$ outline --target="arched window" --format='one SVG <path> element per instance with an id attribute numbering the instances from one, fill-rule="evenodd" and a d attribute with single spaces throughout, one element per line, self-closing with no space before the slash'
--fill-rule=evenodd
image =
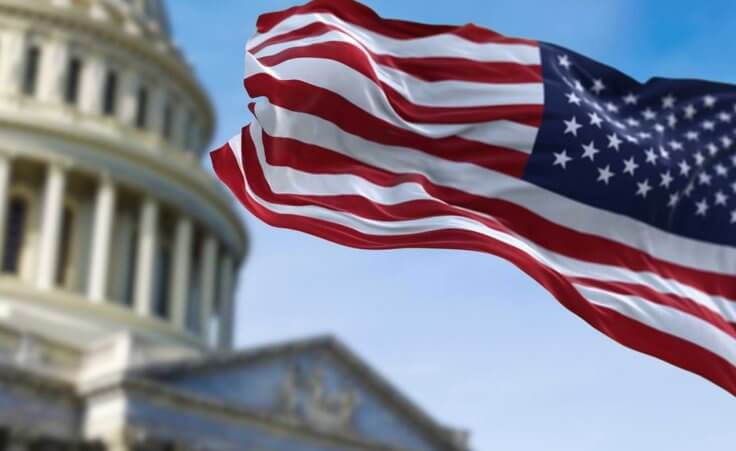
<path id="1" fill-rule="evenodd" d="M 156 264 L 154 272 L 154 314 L 160 318 L 165 319 L 169 317 L 170 311 L 170 305 L 169 301 L 170 293 L 170 282 L 172 265 L 172 253 L 170 240 L 160 239 L 156 259 Z"/>
<path id="2" fill-rule="evenodd" d="M 63 210 L 60 234 L 59 238 L 60 242 L 55 281 L 58 286 L 62 286 L 66 285 L 72 256 L 71 254 L 73 238 L 75 215 L 71 208 L 65 207 Z"/>
<path id="3" fill-rule="evenodd" d="M 145 129 L 148 124 L 148 90 L 145 86 L 141 85 L 138 90 L 137 97 L 137 107 L 135 119 L 135 126 L 140 129 Z"/>
<path id="4" fill-rule="evenodd" d="M 23 76 L 23 93 L 27 95 L 34 95 L 36 91 L 41 51 L 40 47 L 36 45 L 32 45 L 27 49 L 25 58 Z"/>
<path id="5" fill-rule="evenodd" d="M 79 96 L 79 89 L 83 64 L 79 57 L 72 57 L 68 63 L 66 78 L 66 83 L 64 95 L 65 102 L 70 105 L 73 105 L 77 103 Z"/>
<path id="6" fill-rule="evenodd" d="M 29 206 L 26 199 L 19 196 L 12 196 L 8 205 L 7 218 L 3 247 L 2 271 L 9 273 L 18 273 L 20 264 L 20 258 L 25 238 L 26 226 Z"/>
<path id="7" fill-rule="evenodd" d="M 103 90 L 103 96 L 102 113 L 107 116 L 112 116 L 116 114 L 118 83 L 118 77 L 117 72 L 108 69 L 105 79 Z"/>

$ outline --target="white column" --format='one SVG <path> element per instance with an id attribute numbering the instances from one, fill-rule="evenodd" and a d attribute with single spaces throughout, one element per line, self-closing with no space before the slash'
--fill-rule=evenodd
<path id="1" fill-rule="evenodd" d="M 202 242 L 202 252 L 201 250 L 202 261 L 200 277 L 200 333 L 203 338 L 208 339 L 209 335 L 210 323 L 214 302 L 217 267 L 217 253 L 218 247 L 216 238 L 212 235 L 208 235 Z"/>
<path id="2" fill-rule="evenodd" d="M 151 96 L 148 115 L 148 128 L 160 136 L 163 134 L 163 119 L 167 93 L 165 89 L 157 87 L 156 88 L 152 87 L 152 90 L 149 95 Z"/>
<path id="3" fill-rule="evenodd" d="M 24 59 L 25 43 L 24 37 L 19 31 L 11 30 L 7 30 L 2 33 L 4 39 L 2 51 L 0 55 L 0 90 L 9 94 L 17 94 L 20 90 Z"/>
<path id="4" fill-rule="evenodd" d="M 104 62 L 98 58 L 88 60 L 84 63 L 80 89 L 80 110 L 88 114 L 96 114 L 100 112 L 102 103 L 102 91 L 106 72 L 106 68 Z"/>
<path id="5" fill-rule="evenodd" d="M 65 42 L 61 41 L 52 41 L 48 44 L 43 46 L 41 53 L 41 59 L 38 76 L 39 76 L 39 98 L 45 101 L 52 102 L 56 102 L 61 100 L 65 76 L 68 64 L 68 48 Z"/>
<path id="6" fill-rule="evenodd" d="M 107 287 L 111 242 L 115 212 L 115 204 L 116 196 L 114 184 L 110 177 L 105 175 L 101 179 L 97 190 L 94 209 L 94 217 L 90 266 L 87 291 L 87 295 L 90 300 L 97 303 L 102 302 L 107 296 Z"/>
<path id="7" fill-rule="evenodd" d="M 139 83 L 139 81 L 135 73 L 131 70 L 123 71 L 121 78 L 121 85 L 119 93 L 120 97 L 120 105 L 119 112 L 121 121 L 126 125 L 133 126 L 135 121 L 137 106 L 137 98 Z"/>
<path id="8" fill-rule="evenodd" d="M 177 222 L 175 234 L 174 263 L 171 278 L 170 300 L 169 304 L 172 309 L 171 319 L 176 327 L 183 330 L 186 325 L 186 315 L 189 296 L 189 284 L 192 249 L 193 226 L 190 219 L 186 217 L 181 217 Z"/>
<path id="9" fill-rule="evenodd" d="M 11 169 L 12 161 L 7 155 L 0 153 L 0 262 L 2 260 L 4 249 L 3 243 L 5 234 L 6 214 L 8 206 L 9 186 L 11 175 Z"/>
<path id="10" fill-rule="evenodd" d="M 40 289 L 48 289 L 53 286 L 57 263 L 63 204 L 66 176 L 64 169 L 57 163 L 51 163 L 47 168 L 42 207 L 38 259 L 36 263 L 37 271 L 36 286 Z"/>
<path id="11" fill-rule="evenodd" d="M 138 246 L 136 270 L 134 298 L 134 307 L 136 312 L 142 316 L 150 316 L 153 285 L 154 267 L 156 254 L 158 225 L 158 205 L 154 199 L 150 198 L 146 198 L 143 203 L 140 214 L 138 233 Z"/>
<path id="12" fill-rule="evenodd" d="M 229 349 L 233 346 L 234 317 L 235 313 L 234 294 L 234 263 L 233 258 L 229 255 L 225 254 L 221 259 L 220 266 L 220 301 L 219 299 L 220 311 L 219 344 L 220 349 Z"/>

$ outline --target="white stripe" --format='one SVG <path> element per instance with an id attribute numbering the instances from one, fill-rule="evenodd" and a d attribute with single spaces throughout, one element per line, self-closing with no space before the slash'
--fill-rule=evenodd
<path id="1" fill-rule="evenodd" d="M 473 141 L 517 150 L 527 153 L 531 152 L 538 132 L 538 128 L 507 121 L 494 121 L 485 123 L 451 124 L 425 124 L 407 121 L 396 112 L 385 94 L 373 81 L 356 71 L 344 65 L 326 60 L 319 60 L 319 64 L 302 60 L 291 60 L 272 67 L 265 67 L 249 52 L 246 56 L 246 72 L 248 77 L 262 72 L 281 80 L 299 80 L 317 87 L 331 91 L 341 96 L 357 107 L 380 119 L 419 135 L 434 138 L 457 136 Z M 540 105 L 543 101 L 543 92 L 536 103 Z"/>
<path id="2" fill-rule="evenodd" d="M 257 105 L 256 118 L 270 136 L 289 138 L 334 150 L 364 163 L 396 173 L 421 174 L 437 185 L 453 188 L 483 197 L 503 199 L 522 206 L 551 221 L 576 231 L 604 237 L 635 248 L 655 257 L 681 265 L 733 276 L 736 265 L 736 249 L 689 239 L 665 232 L 633 219 L 588 206 L 538 187 L 525 181 L 472 164 L 449 161 L 409 148 L 382 145 L 345 132 L 333 124 L 316 116 L 287 110 L 264 102 Z"/>
<path id="3" fill-rule="evenodd" d="M 736 367 L 736 346 L 733 338 L 724 332 L 705 321 L 669 307 L 648 302 L 644 299 L 638 297 L 621 295 L 598 289 L 576 285 L 574 286 L 586 299 L 595 304 L 618 312 L 625 316 L 659 331 L 678 337 L 700 346 L 723 358 L 732 365 Z"/>
<path id="4" fill-rule="evenodd" d="M 446 203 L 430 195 L 419 183 L 405 182 L 392 187 L 379 186 L 359 176 L 342 174 L 314 174 L 283 166 L 272 166 L 267 162 L 260 127 L 255 121 L 251 126 L 251 136 L 259 162 L 269 186 L 274 193 L 286 195 L 325 195 L 329 196 L 356 195 L 365 198 L 378 205 L 392 205 L 415 200 L 425 200 Z M 721 297 L 709 295 L 694 288 L 649 272 L 634 272 L 621 267 L 591 263 L 563 256 L 541 247 L 522 237 L 514 238 L 536 252 L 544 264 L 567 276 L 589 278 L 603 281 L 632 283 L 647 286 L 663 294 L 672 294 L 687 298 L 707 309 L 721 316 L 728 321 L 736 323 L 736 303 Z M 490 216 L 481 213 L 473 212 L 493 220 Z"/>
<path id="5" fill-rule="evenodd" d="M 306 46 L 319 42 L 344 42 L 362 53 L 380 79 L 392 88 L 401 93 L 404 98 L 417 105 L 441 107 L 465 107 L 522 104 L 540 104 L 543 100 L 543 86 L 542 82 L 528 83 L 490 83 L 463 81 L 425 81 L 395 68 L 378 64 L 357 40 L 338 32 L 331 32 L 317 38 L 307 39 L 275 46 L 276 48 L 265 48 L 254 55 L 257 59 L 278 53 L 272 51 Z M 315 64 L 315 70 L 328 74 L 334 64 L 318 65 L 323 59 L 304 57 L 297 58 L 308 64 Z"/>
<path id="6" fill-rule="evenodd" d="M 320 22 L 336 26 L 356 39 L 366 44 L 368 48 L 375 52 L 400 57 L 449 57 L 462 58 L 485 62 L 513 62 L 522 64 L 539 65 L 541 60 L 539 48 L 533 45 L 521 44 L 475 43 L 455 35 L 449 34 L 442 34 L 429 37 L 405 40 L 392 38 L 365 29 L 356 25 L 348 23 L 328 13 L 308 13 L 310 14 L 295 15 L 283 21 L 267 33 L 255 35 L 248 43 L 247 49 L 252 49 L 271 38 L 303 27 L 313 23 Z"/>

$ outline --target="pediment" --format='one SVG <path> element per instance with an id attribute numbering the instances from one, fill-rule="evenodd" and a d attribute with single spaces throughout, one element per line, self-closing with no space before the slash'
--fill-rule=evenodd
<path id="1" fill-rule="evenodd" d="M 177 390 L 213 399 L 292 421 L 321 432 L 360 437 L 370 442 L 379 442 L 401 449 L 424 451 L 463 449 L 460 436 L 441 426 L 406 399 L 351 352 L 334 339 L 316 339 L 258 349 L 150 371 L 148 377 Z"/>

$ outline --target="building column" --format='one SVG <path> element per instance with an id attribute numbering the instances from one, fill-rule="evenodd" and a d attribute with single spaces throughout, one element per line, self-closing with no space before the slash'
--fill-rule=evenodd
<path id="1" fill-rule="evenodd" d="M 156 255 L 158 227 L 158 205 L 154 199 L 149 197 L 144 200 L 141 210 L 139 219 L 137 251 L 136 274 L 135 280 L 134 303 L 135 311 L 142 316 L 149 316 L 151 311 L 155 259 Z"/>
<path id="2" fill-rule="evenodd" d="M 217 256 L 218 244 L 216 238 L 210 234 L 203 240 L 201 253 L 202 261 L 200 276 L 200 331 L 201 335 L 209 344 L 209 334 L 212 312 L 214 304 L 215 289 L 217 270 Z"/>
<path id="3" fill-rule="evenodd" d="M 110 176 L 104 175 L 100 180 L 95 199 L 90 268 L 88 279 L 87 295 L 90 300 L 97 303 L 102 302 L 107 296 L 107 284 L 109 268 L 109 260 L 113 227 L 114 223 L 116 194 L 114 184 Z"/>
<path id="4" fill-rule="evenodd" d="M 181 216 L 177 223 L 175 232 L 174 255 L 174 264 L 172 269 L 171 278 L 170 299 L 169 304 L 172 309 L 172 313 L 171 318 L 174 325 L 179 329 L 183 330 L 186 326 L 186 315 L 189 296 L 189 282 L 192 251 L 193 225 L 191 220 L 187 217 Z"/>
<path id="5" fill-rule="evenodd" d="M 95 58 L 85 62 L 82 75 L 80 89 L 80 110 L 87 114 L 97 114 L 101 112 L 104 79 L 106 72 L 106 68 L 103 62 L 100 58 Z"/>
<path id="6" fill-rule="evenodd" d="M 11 172 L 12 161 L 9 156 L 0 153 L 0 262 L 2 262 L 4 250 L 4 242 L 6 222 L 7 218 L 6 217 L 8 207 L 10 179 L 12 175 Z"/>
<path id="7" fill-rule="evenodd" d="M 68 64 L 69 53 L 68 48 L 66 43 L 62 41 L 52 41 L 43 47 L 41 54 L 41 60 L 39 68 L 38 79 L 39 99 L 49 102 L 60 102 L 63 96 L 63 83 Z"/>
<path id="8" fill-rule="evenodd" d="M 38 259 L 36 263 L 37 270 L 36 287 L 40 289 L 50 289 L 53 285 L 57 264 L 63 205 L 66 176 L 64 169 L 57 163 L 51 162 L 47 168 L 42 205 Z"/>
<path id="9" fill-rule="evenodd" d="M 10 30 L 6 30 L 2 33 L 4 40 L 0 56 L 0 90 L 9 94 L 17 94 L 20 90 L 24 59 L 25 41 L 24 37 L 20 31 Z"/>
<path id="10" fill-rule="evenodd" d="M 131 70 L 127 70 L 122 73 L 121 80 L 121 84 L 119 93 L 120 97 L 120 105 L 119 112 L 121 121 L 125 124 L 130 126 L 134 125 L 136 116 L 139 81 L 135 73 Z"/>
<path id="11" fill-rule="evenodd" d="M 234 318 L 235 314 L 234 293 L 235 268 L 233 259 L 230 255 L 224 254 L 220 263 L 220 288 L 219 293 L 220 319 L 218 343 L 221 349 L 229 349 L 233 347 Z"/>

